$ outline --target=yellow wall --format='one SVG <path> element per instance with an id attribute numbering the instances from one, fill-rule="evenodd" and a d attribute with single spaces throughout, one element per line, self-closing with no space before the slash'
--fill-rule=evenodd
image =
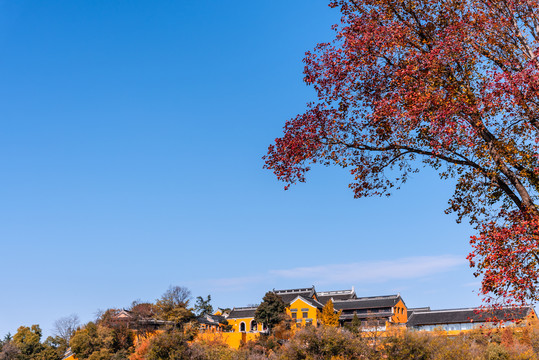
<path id="1" fill-rule="evenodd" d="M 210 342 L 215 341 L 221 341 L 227 344 L 229 347 L 237 349 L 244 343 L 250 341 L 254 341 L 258 338 L 259 334 L 257 333 L 226 332 L 222 332 L 218 333 L 201 333 L 197 335 L 196 341 L 206 341 Z"/>
<path id="2" fill-rule="evenodd" d="M 394 307 L 394 311 L 395 310 L 394 314 L 392 317 L 392 321 L 395 323 L 406 323 L 407 321 L 407 310 L 406 306 L 401 299 Z"/>
<path id="3" fill-rule="evenodd" d="M 317 326 L 317 309 L 311 305 L 300 299 L 296 299 L 295 301 L 291 303 L 289 307 L 286 310 L 287 314 L 294 319 L 297 325 L 304 326 L 306 325 L 305 319 L 312 319 L 312 325 Z M 304 318 L 302 309 L 308 309 L 307 313 L 307 317 Z M 293 313 L 297 314 L 297 318 L 293 318 Z M 301 319 L 301 322 L 296 321 Z M 298 311 L 291 311 L 296 310 Z"/>
<path id="4" fill-rule="evenodd" d="M 245 328 L 245 332 L 251 332 L 251 326 L 250 328 L 251 323 L 254 319 L 254 317 L 249 317 L 251 318 L 240 318 L 234 319 L 228 318 L 227 320 L 229 325 L 233 326 L 233 331 L 236 332 L 240 332 L 240 326 L 241 322 L 244 322 L 246 327 Z M 262 331 L 262 324 L 257 324 L 257 330 L 255 331 Z"/>

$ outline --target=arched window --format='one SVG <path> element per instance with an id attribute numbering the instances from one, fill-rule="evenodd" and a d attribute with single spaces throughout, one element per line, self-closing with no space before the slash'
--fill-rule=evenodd
<path id="1" fill-rule="evenodd" d="M 252 332 L 257 331 L 257 325 L 256 321 L 252 320 L 250 324 L 250 331 Z"/>
<path id="2" fill-rule="evenodd" d="M 246 330 L 246 326 L 245 322 L 241 322 L 240 325 L 240 332 L 245 332 Z"/>

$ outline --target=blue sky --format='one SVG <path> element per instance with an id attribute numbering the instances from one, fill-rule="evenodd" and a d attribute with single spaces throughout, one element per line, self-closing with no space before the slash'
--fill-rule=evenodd
<path id="1" fill-rule="evenodd" d="M 392 197 L 355 200 L 347 186 L 350 177 L 343 169 L 314 167 L 305 183 L 285 191 L 270 171 L 262 169 L 266 147 L 280 134 L 285 121 L 304 110 L 306 102 L 314 99 L 314 90 L 302 84 L 303 53 L 333 36 L 330 26 L 338 21 L 340 13 L 327 7 L 326 0 L 264 1 L 16 1 L 0 0 L 0 274 L 0 337 L 22 325 L 40 324 L 47 335 L 56 319 L 76 312 L 84 322 L 91 320 L 98 309 L 128 306 L 135 299 L 154 301 L 171 285 L 189 286 L 194 296 L 211 294 L 214 306 L 229 307 L 257 303 L 268 289 L 315 286 L 319 291 L 354 287 L 359 295 L 369 296 L 400 292 L 409 307 L 430 305 L 433 309 L 479 305 L 478 284 L 465 260 L 471 228 L 442 213 L 452 192 L 450 182 L 442 182 L 429 168 L 415 176 Z"/>

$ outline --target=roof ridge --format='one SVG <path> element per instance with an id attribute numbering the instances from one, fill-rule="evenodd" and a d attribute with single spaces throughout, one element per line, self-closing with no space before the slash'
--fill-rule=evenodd
<path id="1" fill-rule="evenodd" d="M 354 293 L 354 290 L 333 290 L 331 291 L 318 291 L 317 294 L 321 296 L 325 296 L 337 294 L 350 294 Z"/>
<path id="2" fill-rule="evenodd" d="M 350 299 L 336 300 L 335 301 L 343 302 L 354 301 L 371 300 L 378 299 L 384 299 L 397 298 L 401 296 L 397 294 L 394 294 L 392 295 L 373 296 L 369 297 L 359 297 L 354 299 Z"/>
<path id="3" fill-rule="evenodd" d="M 237 310 L 241 310 L 252 309 L 256 309 L 259 307 L 257 306 L 248 306 L 246 307 L 235 307 L 230 311 Z"/>
<path id="4" fill-rule="evenodd" d="M 434 313 L 446 312 L 465 311 L 473 311 L 486 312 L 496 310 L 519 309 L 523 309 L 521 310 L 529 309 L 532 307 L 528 305 L 526 306 L 509 306 L 498 308 L 493 308 L 483 309 L 475 307 L 461 308 L 445 309 L 427 310 L 413 311 L 413 314 Z"/>
<path id="5" fill-rule="evenodd" d="M 272 290 L 277 294 L 278 293 L 289 293 L 304 292 L 313 291 L 314 289 L 314 285 L 313 287 L 307 288 L 286 289 L 281 289 L 275 290 L 277 289 Z"/>

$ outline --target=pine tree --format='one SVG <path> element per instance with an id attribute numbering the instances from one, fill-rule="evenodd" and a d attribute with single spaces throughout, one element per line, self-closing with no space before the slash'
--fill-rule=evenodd
<path id="1" fill-rule="evenodd" d="M 285 319 L 286 315 L 285 311 L 287 306 L 279 296 L 271 291 L 266 293 L 261 304 L 258 307 L 255 313 L 254 319 L 257 323 L 261 323 L 266 325 L 270 332 L 272 331 L 273 327 Z"/>

